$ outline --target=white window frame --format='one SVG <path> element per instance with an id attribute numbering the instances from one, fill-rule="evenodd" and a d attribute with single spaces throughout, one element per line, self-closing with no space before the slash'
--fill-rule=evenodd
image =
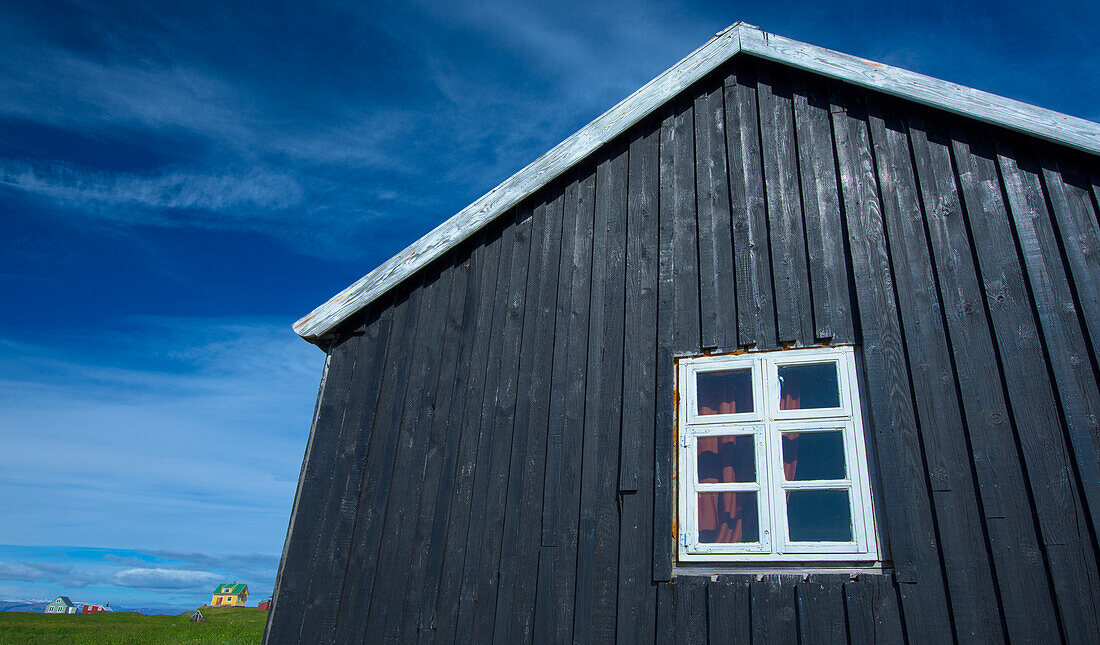
<path id="1" fill-rule="evenodd" d="M 677 368 L 679 401 L 678 412 L 678 555 L 680 562 L 834 563 L 862 563 L 880 561 L 878 538 L 875 525 L 862 416 L 855 370 L 854 348 L 849 345 L 716 356 L 680 358 Z M 853 540 L 849 542 L 795 542 L 788 539 L 786 496 L 787 491 L 846 488 L 849 493 Z M 760 542 L 732 544 L 699 542 L 697 493 L 736 491 L 757 491 Z M 836 480 L 784 481 L 781 436 L 786 432 L 838 431 L 843 433 L 847 478 Z M 715 436 L 754 435 L 757 482 L 747 483 L 698 484 L 697 438 Z M 780 386 L 777 369 L 781 366 L 830 362 L 837 364 L 840 407 L 823 409 L 780 410 Z M 695 374 L 719 370 L 752 369 L 754 410 L 748 413 L 699 415 Z"/>

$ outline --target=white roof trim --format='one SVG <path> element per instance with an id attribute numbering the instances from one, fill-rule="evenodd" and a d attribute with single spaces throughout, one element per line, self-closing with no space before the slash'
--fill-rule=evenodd
<path id="1" fill-rule="evenodd" d="M 904 70 L 767 33 L 740 22 L 728 28 L 542 156 L 294 324 L 296 333 L 315 344 L 350 315 L 363 308 L 420 268 L 433 261 L 540 188 L 656 110 L 661 105 L 735 55 L 742 52 L 1028 134 L 1094 154 L 1100 154 L 1100 124 Z"/>

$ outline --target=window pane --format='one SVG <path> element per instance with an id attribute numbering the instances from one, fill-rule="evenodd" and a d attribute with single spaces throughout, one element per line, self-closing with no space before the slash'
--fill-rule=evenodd
<path id="1" fill-rule="evenodd" d="M 710 372 L 701 372 L 696 375 L 697 383 L 698 415 L 705 415 L 753 412 L 752 382 L 751 369 L 744 369 Z"/>
<path id="2" fill-rule="evenodd" d="M 697 451 L 698 479 L 699 483 L 715 483 L 752 482 L 756 481 L 754 445 L 754 436 L 737 436 L 699 437 L 697 441 Z"/>
<path id="3" fill-rule="evenodd" d="M 850 542 L 853 538 L 848 490 L 798 490 L 787 492 L 788 525 L 789 539 L 796 542 L 808 542 L 825 541 Z"/>
<path id="4" fill-rule="evenodd" d="M 796 481 L 834 479 L 842 479 L 846 477 L 844 443 L 842 431 L 788 433 L 782 435 L 783 466 L 784 476 L 787 481 Z"/>
<path id="5" fill-rule="evenodd" d="M 823 408 L 834 408 L 840 406 L 839 388 L 836 362 L 779 366 L 777 370 L 780 382 L 780 410 L 788 410 Z"/>
<path id="6" fill-rule="evenodd" d="M 748 543 L 759 542 L 759 526 L 756 492 L 718 492 L 716 493 L 699 493 L 699 543 Z"/>

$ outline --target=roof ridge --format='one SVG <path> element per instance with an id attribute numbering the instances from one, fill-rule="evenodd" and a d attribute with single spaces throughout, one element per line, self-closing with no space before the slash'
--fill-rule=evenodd
<path id="1" fill-rule="evenodd" d="M 698 80 L 741 52 L 765 59 L 1035 136 L 1100 156 L 1100 124 L 942 80 L 765 32 L 740 20 L 722 30 L 697 49 L 493 189 L 295 323 L 294 330 L 308 341 L 321 345 L 337 325 L 470 236 L 651 113 Z"/>

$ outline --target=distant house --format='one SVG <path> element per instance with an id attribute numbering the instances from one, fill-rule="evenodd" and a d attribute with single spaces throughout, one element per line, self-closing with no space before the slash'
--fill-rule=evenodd
<path id="1" fill-rule="evenodd" d="M 261 611 L 269 611 L 271 603 L 271 597 L 262 601 L 258 604 L 257 609 Z"/>
<path id="2" fill-rule="evenodd" d="M 234 582 L 230 584 L 222 584 L 215 588 L 210 605 L 213 606 L 245 606 L 247 601 L 248 593 L 247 585 Z"/>
<path id="3" fill-rule="evenodd" d="M 93 613 L 112 612 L 109 606 L 109 602 L 105 605 L 101 605 L 83 604 L 81 611 L 81 613 Z"/>
<path id="4" fill-rule="evenodd" d="M 59 596 L 46 606 L 45 613 L 60 614 L 75 614 L 80 613 L 80 609 L 66 596 Z"/>

